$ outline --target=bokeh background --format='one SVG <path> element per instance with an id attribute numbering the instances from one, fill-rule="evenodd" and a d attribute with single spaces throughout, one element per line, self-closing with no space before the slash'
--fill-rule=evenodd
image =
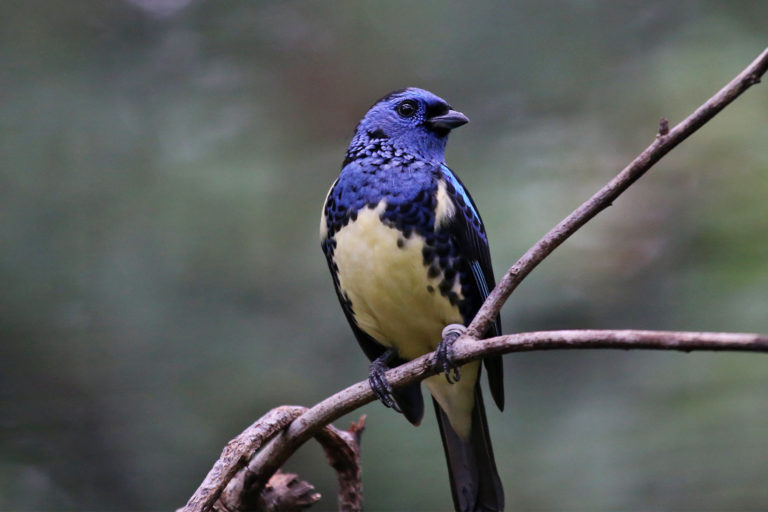
<path id="1" fill-rule="evenodd" d="M 373 101 L 392 89 L 413 85 L 436 91 L 473 120 L 451 136 L 447 156 L 479 204 L 489 233 L 497 275 L 651 141 L 661 115 L 676 123 L 734 76 L 766 46 L 767 2 L 668 1 L 455 2 L 130 0 L 10 1 L 0 10 L 0 510 L 170 510 L 185 503 L 229 439 L 275 405 L 313 403 L 366 376 L 367 365 L 338 307 L 318 241 L 319 210 L 357 121 Z M 507 411 L 489 411 L 497 457 L 511 510 L 764 510 L 768 504 L 768 359 L 760 355 L 588 351 L 519 354 L 505 357 Z M 536 270 L 507 303 L 503 316 L 506 331 L 566 328 L 631 328 L 768 332 L 768 88 L 756 86 L 666 159 Z M 451 502 L 439 439 L 431 413 L 419 429 L 377 404 L 371 404 L 362 448 L 367 510 L 447 510 Z M 308 445 L 288 464 L 326 495 L 318 511 L 335 508 L 335 478 L 317 447 Z M 337 422 L 345 427 L 358 413 Z"/>

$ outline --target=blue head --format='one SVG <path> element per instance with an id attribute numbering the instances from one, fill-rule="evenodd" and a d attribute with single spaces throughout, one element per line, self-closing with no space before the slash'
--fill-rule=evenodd
<path id="1" fill-rule="evenodd" d="M 394 149 L 430 162 L 442 163 L 448 135 L 452 129 L 465 124 L 470 120 L 460 112 L 453 110 L 450 105 L 441 98 L 425 90 L 412 87 L 390 93 L 372 106 L 358 125 L 350 149 L 364 147 L 374 140 L 385 142 Z"/>

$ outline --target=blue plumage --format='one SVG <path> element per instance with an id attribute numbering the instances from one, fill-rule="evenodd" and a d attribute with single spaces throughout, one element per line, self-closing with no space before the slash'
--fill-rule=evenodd
<path id="1" fill-rule="evenodd" d="M 439 285 L 441 293 L 453 304 L 459 304 L 460 311 L 466 302 L 459 303 L 458 294 L 450 290 L 457 276 L 460 280 L 462 296 L 482 300 L 478 296 L 465 261 L 462 257 L 461 247 L 451 241 L 451 233 L 447 230 L 435 230 L 438 182 L 459 183 L 447 167 L 426 165 L 421 161 L 404 161 L 395 157 L 387 167 L 378 167 L 376 172 L 371 172 L 370 159 L 350 162 L 331 191 L 326 204 L 325 213 L 329 240 L 333 240 L 335 233 L 349 222 L 356 220 L 357 214 L 362 208 L 373 208 L 381 201 L 387 203 L 379 218 L 384 225 L 397 229 L 405 240 L 415 234 L 423 238 L 425 246 L 422 250 L 423 263 L 427 273 L 436 276 L 441 271 L 444 278 Z M 451 187 L 448 193 L 457 195 L 451 199 L 460 207 L 468 225 L 479 226 L 478 236 L 485 242 L 485 235 L 478 217 L 474 216 L 474 207 L 469 203 L 464 203 L 465 191 Z M 463 321 L 468 322 L 475 311 L 461 310 Z M 332 258 L 334 247 L 328 247 L 325 254 Z"/>
<path id="2" fill-rule="evenodd" d="M 381 375 L 386 368 L 437 349 L 444 325 L 455 323 L 468 325 L 494 284 L 487 238 L 477 207 L 459 179 L 444 163 L 444 150 L 450 130 L 469 121 L 440 98 L 422 89 L 411 88 L 391 93 L 375 103 L 360 122 L 345 157 L 340 175 L 329 191 L 320 223 L 322 244 L 341 306 L 362 348 L 371 361 L 371 384 L 384 403 L 401 411 L 414 425 L 419 423 L 423 414 L 423 398 L 418 384 L 393 392 Z M 424 381 L 433 396 L 447 458 L 454 502 L 457 510 L 502 510 L 503 493 L 494 463 L 479 385 L 480 365 L 476 362 L 461 366 L 463 379 L 452 385 L 441 375 Z M 502 363 L 498 356 L 485 359 L 492 395 L 499 407 L 503 407 Z M 487 334 L 500 334 L 499 319 Z"/>

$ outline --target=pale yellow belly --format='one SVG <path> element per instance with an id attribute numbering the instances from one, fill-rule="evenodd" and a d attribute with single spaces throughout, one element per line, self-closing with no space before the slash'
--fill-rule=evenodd
<path id="1" fill-rule="evenodd" d="M 384 207 L 383 201 L 374 209 L 367 208 L 359 211 L 357 219 L 340 230 L 335 236 L 334 260 L 338 268 L 339 285 L 351 303 L 357 325 L 381 344 L 396 351 L 401 358 L 410 360 L 434 350 L 440 341 L 443 328 L 450 323 L 462 323 L 462 318 L 458 308 L 441 295 L 438 286 L 444 276 L 429 278 L 422 257 L 423 242 L 417 235 L 405 240 L 399 230 L 383 225 L 378 218 Z M 462 380 L 457 384 L 449 385 L 442 374 L 429 378 L 424 382 L 446 412 L 455 430 L 461 435 L 468 435 L 474 388 L 480 364 L 476 362 L 462 367 Z M 460 286 L 457 278 L 452 289 L 460 297 Z"/>
<path id="2" fill-rule="evenodd" d="M 400 357 L 409 360 L 434 350 L 441 339 L 442 330 L 448 323 L 461 323 L 462 319 L 458 308 L 441 295 L 438 287 L 443 275 L 429 278 L 422 257 L 423 242 L 417 235 L 405 240 L 399 230 L 385 226 L 378 219 L 384 206 L 382 201 L 376 209 L 361 209 L 356 219 L 337 233 L 334 260 L 338 268 L 339 285 L 351 301 L 357 325 L 380 343 L 396 350 Z M 457 279 L 453 291 L 461 293 Z"/>

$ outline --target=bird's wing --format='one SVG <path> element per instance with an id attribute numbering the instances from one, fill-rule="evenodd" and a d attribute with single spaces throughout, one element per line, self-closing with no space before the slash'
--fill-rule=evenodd
<path id="1" fill-rule="evenodd" d="M 446 183 L 446 191 L 456 206 L 457 210 L 444 229 L 450 232 L 466 261 L 474 283 L 477 293 L 466 298 L 471 302 L 465 322 L 470 322 L 495 285 L 490 253 L 487 237 L 483 223 L 477 208 L 472 198 L 457 176 L 447 166 L 442 165 L 439 172 Z M 503 410 L 504 397 L 502 360 L 500 355 L 485 357 L 484 362 L 488 375 L 491 393 L 498 407 Z M 501 323 L 498 315 L 494 322 L 484 335 L 485 337 L 501 335 Z"/>

